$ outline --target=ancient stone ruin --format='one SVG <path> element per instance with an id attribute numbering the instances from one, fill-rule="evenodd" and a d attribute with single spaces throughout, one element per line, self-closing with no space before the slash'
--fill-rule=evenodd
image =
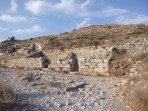
<path id="1" fill-rule="evenodd" d="M 74 48 L 62 50 L 57 49 L 45 51 L 38 51 L 35 49 L 37 49 L 35 44 L 31 45 L 31 53 L 33 54 L 28 53 L 27 55 L 24 53 L 25 56 L 23 56 L 20 58 L 16 58 L 8 61 L 4 61 L 0 63 L 3 67 L 15 68 L 36 69 L 46 68 L 58 71 L 69 72 L 74 72 L 82 74 L 91 75 L 99 75 L 97 74 L 106 75 L 118 75 L 116 76 L 123 75 L 130 75 L 139 74 L 138 71 L 139 71 L 137 67 L 139 62 L 132 59 L 132 55 L 136 53 L 143 53 L 141 54 L 148 52 L 148 44 L 147 39 L 135 39 L 129 43 L 127 43 L 123 45 L 114 45 L 110 46 L 106 45 L 100 46 L 93 46 L 78 48 Z M 15 53 L 19 52 L 18 55 L 19 55 L 21 49 L 20 49 L 15 52 Z"/>
<path id="2" fill-rule="evenodd" d="M 45 56 L 45 54 L 41 51 L 36 53 L 35 53 L 31 55 L 27 56 L 23 58 L 19 58 L 13 59 L 9 61 L 4 61 L 6 62 L 1 63 L 1 65 L 6 67 L 13 68 L 28 69 L 37 69 L 44 68 L 48 68 L 48 66 L 50 63 L 50 62 L 49 58 Z"/>

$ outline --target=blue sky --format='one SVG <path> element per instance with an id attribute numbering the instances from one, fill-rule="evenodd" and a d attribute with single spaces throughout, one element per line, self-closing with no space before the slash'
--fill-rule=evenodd
<path id="1" fill-rule="evenodd" d="M 143 23 L 148 24 L 148 1 L 146 0 L 0 0 L 0 41 L 5 40 L 9 37 L 14 36 L 18 39 L 27 39 L 33 37 L 45 36 L 47 35 L 58 34 L 64 32 L 71 31 L 75 29 L 91 25 L 102 24 L 132 24 Z"/>

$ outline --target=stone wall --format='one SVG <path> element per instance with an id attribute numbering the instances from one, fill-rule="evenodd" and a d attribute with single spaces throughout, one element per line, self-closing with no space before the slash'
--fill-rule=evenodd
<path id="1" fill-rule="evenodd" d="M 21 46 L 17 44 L 15 46 L 16 50 L 17 49 L 15 53 L 17 55 L 25 55 L 33 53 L 39 51 L 38 49 L 39 49 L 35 43 L 31 44 L 30 46 L 30 44 L 25 46 Z M 17 48 L 18 46 L 18 50 Z"/>
<path id="2" fill-rule="evenodd" d="M 129 52 L 128 53 L 132 55 L 134 53 L 143 53 L 148 52 L 148 39 L 144 38 L 136 38 L 138 39 L 133 39 L 132 41 L 122 45 L 114 45 L 114 47 L 121 49 L 125 49 Z"/>
<path id="3" fill-rule="evenodd" d="M 11 68 L 16 68 L 31 69 L 38 69 L 42 68 L 43 64 L 43 62 L 44 58 L 40 58 L 42 57 L 38 58 L 24 58 L 12 59 L 12 60 L 1 63 L 1 66 L 3 66 Z"/>
<path id="4" fill-rule="evenodd" d="M 139 72 L 137 71 L 135 61 L 129 60 L 130 56 L 131 56 L 135 53 L 141 53 L 148 52 L 148 41 L 147 39 L 137 38 L 130 42 L 123 45 L 105 46 L 100 46 L 94 47 L 96 46 L 78 48 L 74 48 L 62 50 L 55 49 L 53 50 L 43 51 L 43 52 L 49 59 L 51 63 L 47 66 L 50 68 L 59 71 L 78 72 L 84 74 L 94 75 L 98 74 L 109 75 L 109 74 L 116 75 L 132 75 L 137 74 L 137 76 Z M 43 58 L 17 58 L 19 59 L 14 59 L 1 64 L 1 65 L 6 66 L 13 68 L 17 67 L 19 68 L 23 68 L 38 69 L 43 67 Z M 112 58 L 114 53 L 113 48 L 126 50 L 126 54 L 124 55 L 118 55 L 111 61 Z M 71 55 L 74 54 L 74 57 Z"/>
<path id="5" fill-rule="evenodd" d="M 99 57 L 101 58 L 98 57 L 88 57 L 90 58 L 85 57 L 81 57 L 80 59 L 79 57 L 79 71 L 82 72 L 86 72 L 87 74 L 87 72 L 92 75 L 101 74 L 108 75 L 108 59 L 106 58 L 101 57 L 103 58 Z"/>
<path id="6" fill-rule="evenodd" d="M 121 45 L 116 45 L 112 46 L 120 50 L 121 49 L 127 50 L 126 51 L 127 54 L 123 57 L 117 60 L 118 59 L 115 59 L 113 60 L 110 68 L 109 73 L 115 75 L 128 75 L 133 76 L 142 75 L 140 74 L 144 72 L 138 67 L 141 67 L 142 66 L 141 61 L 136 61 L 133 59 L 131 58 L 133 58 L 137 55 L 139 54 L 143 54 L 148 52 L 148 39 L 144 38 L 133 38 L 133 40 L 132 41 L 122 45 L 120 44 Z M 144 69 L 144 65 L 143 68 L 141 69 Z"/>
<path id="7" fill-rule="evenodd" d="M 93 47 L 89 47 L 77 48 L 67 49 L 63 51 L 57 50 L 50 51 L 48 52 L 44 52 L 50 59 L 51 60 L 51 64 L 49 66 L 50 68 L 54 68 L 55 70 L 62 71 L 70 71 L 70 66 L 71 68 L 70 61 L 72 61 L 72 58 L 68 57 L 67 57 L 70 53 L 74 53 L 77 57 L 78 67 L 78 72 L 84 73 L 87 74 L 95 75 L 97 73 L 108 75 L 108 61 L 110 56 L 108 48 L 104 46 L 102 47 L 98 46 L 100 47 L 91 46 Z"/>
<path id="8" fill-rule="evenodd" d="M 148 51 L 148 42 L 146 42 L 147 40 L 139 39 L 141 40 L 137 39 L 133 41 L 124 45 L 117 45 L 109 47 L 108 46 L 88 47 L 79 48 L 67 49 L 63 51 L 57 50 L 50 51 L 44 53 L 50 58 L 51 62 L 52 63 L 48 66 L 55 69 L 55 70 L 62 71 L 70 71 L 71 73 L 71 68 L 70 61 L 72 61 L 70 57 L 66 57 L 72 52 L 75 54 L 76 54 L 78 62 L 78 72 L 82 74 L 97 75 L 95 74 L 112 75 L 118 75 L 116 76 L 125 75 L 137 75 L 141 73 L 135 68 L 135 61 L 132 60 L 131 57 L 133 53 L 143 53 Z M 117 58 L 116 56 L 112 62 L 111 61 L 112 57 L 114 53 L 113 49 L 114 47 L 121 51 L 119 55 L 117 53 Z"/>

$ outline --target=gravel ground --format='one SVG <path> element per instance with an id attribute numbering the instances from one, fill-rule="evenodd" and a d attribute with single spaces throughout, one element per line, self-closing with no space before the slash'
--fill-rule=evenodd
<path id="1" fill-rule="evenodd" d="M 123 93 L 126 88 L 125 84 L 127 83 L 127 79 L 125 78 L 113 77 L 94 77 L 77 75 L 69 74 L 65 74 L 57 72 L 41 71 L 34 71 L 28 70 L 30 71 L 22 70 L 16 70 L 0 69 L 0 75 L 4 82 L 14 87 L 15 91 L 18 95 L 18 101 L 24 105 L 20 107 L 16 107 L 15 106 L 14 111 L 132 111 L 130 107 L 124 102 L 124 94 Z M 13 111 L 12 108 L 11 111 Z"/>

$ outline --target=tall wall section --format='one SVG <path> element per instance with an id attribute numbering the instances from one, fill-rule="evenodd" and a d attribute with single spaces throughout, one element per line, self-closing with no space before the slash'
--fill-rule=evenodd
<path id="1" fill-rule="evenodd" d="M 103 46 L 105 47 L 97 46 L 99 47 L 92 46 L 90 47 L 77 48 L 67 49 L 63 51 L 58 50 L 54 50 L 46 52 L 44 52 L 49 58 L 51 60 L 51 64 L 48 66 L 55 69 L 56 70 L 70 71 L 71 67 L 70 63 L 72 60 L 72 58 L 66 56 L 73 52 L 77 57 L 78 67 L 78 72 L 81 72 L 85 74 L 89 74 L 94 75 L 98 73 L 108 75 L 108 62 L 110 55 L 108 49 L 110 48 Z"/>

